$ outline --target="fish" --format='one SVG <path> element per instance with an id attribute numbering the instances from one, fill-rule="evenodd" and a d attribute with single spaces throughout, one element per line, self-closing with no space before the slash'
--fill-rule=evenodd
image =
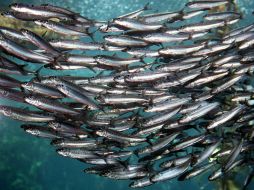
<path id="1" fill-rule="evenodd" d="M 193 8 L 200 8 L 198 9 L 209 8 L 209 9 L 219 6 L 224 5 L 230 3 L 226 0 L 217 0 L 213 1 L 209 0 L 201 0 L 199 1 L 188 2 L 186 5 L 186 6 L 192 9 Z"/>
<path id="2" fill-rule="evenodd" d="M 253 31 L 249 31 L 251 32 L 245 32 L 244 34 L 240 34 L 242 33 L 233 36 L 229 36 L 229 37 L 223 39 L 223 43 L 227 43 L 229 44 L 234 42 L 235 43 L 245 43 L 243 42 L 249 38 L 253 37 L 254 33 L 253 35 Z"/>
<path id="3" fill-rule="evenodd" d="M 57 153 L 61 155 L 62 156 L 78 159 L 85 159 L 94 158 L 98 158 L 98 156 L 94 152 L 90 150 L 76 149 L 64 148 L 60 148 L 62 149 L 57 149 Z"/>
<path id="4" fill-rule="evenodd" d="M 26 111 L 22 109 L 19 108 L 15 108 L 10 106 L 0 106 L 0 114 L 4 115 L 4 116 L 12 118 L 12 119 L 27 122 L 47 122 L 55 120 L 55 116 L 47 114 L 41 113 L 43 112 L 38 112 Z"/>
<path id="5" fill-rule="evenodd" d="M 159 112 L 167 110 L 173 109 L 177 107 L 181 106 L 187 103 L 192 99 L 190 98 L 184 98 L 180 99 L 180 98 L 178 99 L 168 100 L 161 102 L 160 102 L 156 104 L 156 103 L 151 106 L 148 107 L 143 110 L 146 112 Z"/>
<path id="6" fill-rule="evenodd" d="M 124 81 L 128 83 L 134 83 L 149 82 L 157 80 L 161 78 L 167 77 L 168 76 L 172 74 L 168 72 L 163 72 L 159 71 L 155 72 L 151 71 L 152 72 L 143 72 L 135 73 L 124 76 Z"/>
<path id="7" fill-rule="evenodd" d="M 98 64 L 103 66 L 107 66 L 111 68 L 117 68 L 126 67 L 131 64 L 138 62 L 142 62 L 143 61 L 139 58 L 122 58 L 110 56 L 106 56 L 100 55 L 102 56 L 97 56 L 95 59 L 95 60 Z"/>
<path id="8" fill-rule="evenodd" d="M 28 39 L 19 31 L 17 31 L 11 28 L 1 26 L 0 29 L 1 33 L 8 37 L 9 38 L 16 40 L 28 41 Z"/>
<path id="9" fill-rule="evenodd" d="M 145 170 L 141 169 L 137 170 L 128 170 L 120 171 L 122 170 L 118 171 L 109 171 L 102 174 L 102 176 L 103 176 L 113 179 L 119 180 L 122 179 L 120 180 L 127 179 L 133 179 L 146 176 L 147 172 Z"/>
<path id="10" fill-rule="evenodd" d="M 254 44 L 254 39 L 252 34 L 251 36 L 243 41 L 239 47 L 240 50 L 243 50 L 253 46 Z"/>
<path id="11" fill-rule="evenodd" d="M 240 159 L 236 161 L 235 161 L 227 171 L 223 172 L 222 173 L 222 169 L 220 168 L 212 173 L 208 178 L 211 182 L 212 181 L 217 179 L 222 176 L 223 176 L 223 174 L 228 172 L 238 166 L 242 165 L 244 161 L 244 159 Z"/>
<path id="12" fill-rule="evenodd" d="M 178 166 L 190 161 L 191 161 L 192 157 L 193 156 L 187 155 L 185 156 L 179 157 L 169 160 L 165 161 L 160 164 L 160 168 L 169 168 L 173 166 Z"/>
<path id="13" fill-rule="evenodd" d="M 203 84 L 209 83 L 213 81 L 223 77 L 227 75 L 228 75 L 228 71 L 225 72 L 212 74 L 208 76 L 201 76 L 199 77 L 185 86 L 188 88 L 192 88 L 198 86 L 205 85 Z"/>
<path id="14" fill-rule="evenodd" d="M 39 48 L 39 49 L 44 50 L 48 53 L 54 55 L 52 56 L 56 56 L 56 57 L 60 56 L 60 52 L 59 52 L 55 49 L 46 41 L 42 38 L 36 34 L 30 31 L 25 29 L 21 29 L 21 33 L 27 38 L 29 38 L 27 39 Z"/>
<path id="15" fill-rule="evenodd" d="M 189 39 L 192 37 L 188 34 L 184 34 L 178 33 L 180 34 L 175 34 L 171 35 L 173 34 L 161 33 L 151 33 L 153 34 L 148 34 L 141 37 L 142 39 L 143 40 L 150 43 L 164 43 L 177 42 L 181 42 Z"/>
<path id="16" fill-rule="evenodd" d="M 178 72 L 183 71 L 189 69 L 194 68 L 194 67 L 199 65 L 199 62 L 192 62 L 188 63 L 183 63 L 180 65 L 176 63 L 172 63 L 159 65 L 156 67 L 157 70 L 163 72 L 173 72 L 180 71 Z"/>
<path id="17" fill-rule="evenodd" d="M 162 24 L 147 23 L 142 21 L 139 21 L 135 19 L 125 18 L 115 18 L 112 23 L 116 24 L 117 25 L 130 29 L 140 31 L 152 31 L 160 29 L 164 27 Z"/>
<path id="18" fill-rule="evenodd" d="M 47 127 L 52 129 L 57 132 L 62 134 L 66 134 L 71 137 L 76 137 L 80 139 L 87 138 L 89 134 L 88 133 L 87 131 L 86 131 L 82 128 L 78 126 L 75 125 L 77 124 L 70 125 L 72 124 L 52 121 L 47 124 Z"/>
<path id="19" fill-rule="evenodd" d="M 148 46 L 148 43 L 144 40 L 146 39 L 142 39 L 134 37 L 123 35 L 118 36 L 112 35 L 103 36 L 106 43 L 110 45 L 114 45 L 120 47 L 143 47 Z"/>
<path id="20" fill-rule="evenodd" d="M 41 94 L 39 95 L 47 96 L 51 98 L 64 98 L 65 96 L 60 92 L 54 88 L 37 82 L 24 82 L 26 83 L 22 83 L 21 86 L 24 89 L 32 92 L 36 94 Z"/>
<path id="21" fill-rule="evenodd" d="M 200 23 L 191 24 L 183 26 L 179 29 L 180 32 L 184 32 L 188 33 L 197 32 L 207 31 L 215 28 L 222 27 L 226 25 L 226 21 L 222 20 L 216 20 L 212 21 L 208 21 Z"/>
<path id="22" fill-rule="evenodd" d="M 103 104 L 111 105 L 124 104 L 130 104 L 137 103 L 141 104 L 148 101 L 147 99 L 141 96 L 131 95 L 113 95 L 107 94 L 105 95 L 101 95 L 97 97 L 96 96 L 96 101 L 97 100 Z"/>
<path id="23" fill-rule="evenodd" d="M 159 50 L 159 54 L 165 56 L 174 56 L 188 54 L 195 52 L 203 48 L 204 46 L 205 48 L 205 44 L 197 44 L 193 45 L 186 45 L 170 47 L 163 48 Z"/>
<path id="24" fill-rule="evenodd" d="M 145 23 L 153 23 L 168 22 L 173 21 L 175 19 L 179 18 L 181 16 L 182 12 L 180 11 L 178 12 L 167 12 L 159 13 L 147 14 L 143 16 L 141 16 L 140 15 L 139 20 Z"/>
<path id="25" fill-rule="evenodd" d="M 47 20 L 37 20 L 33 22 L 39 26 L 42 26 L 57 33 L 69 36 L 80 36 L 85 37 L 89 36 L 87 32 L 88 31 L 78 31 L 80 30 L 76 27 L 71 26 L 62 24 L 63 23 L 58 23 L 53 21 Z"/>
<path id="26" fill-rule="evenodd" d="M 48 43 L 55 48 L 58 48 L 62 50 L 104 50 L 104 45 L 99 43 L 92 42 L 88 43 L 86 42 L 82 42 L 78 40 L 52 40 Z"/>
<path id="27" fill-rule="evenodd" d="M 169 136 L 165 137 L 155 144 L 151 146 L 145 147 L 141 149 L 138 149 L 136 152 L 136 154 L 140 155 L 141 154 L 148 154 L 158 151 L 162 149 L 175 139 L 179 134 L 180 133 L 176 133 L 174 134 L 173 134 Z"/>
<path id="28" fill-rule="evenodd" d="M 13 88 L 20 87 L 21 83 L 19 80 L 17 80 L 14 78 L 7 75 L 0 74 L 0 86 L 8 88 Z"/>
<path id="29" fill-rule="evenodd" d="M 212 20 L 231 20 L 233 18 L 239 18 L 242 16 L 238 13 L 232 12 L 228 11 L 230 12 L 224 12 L 210 13 L 204 16 L 204 19 L 207 20 L 211 21 Z"/>
<path id="30" fill-rule="evenodd" d="M 47 56 L 43 54 L 38 53 L 31 50 L 27 49 L 24 47 L 7 38 L 0 34 L 0 47 L 1 47 L 8 53 L 12 54 L 25 61 L 44 63 L 50 63 L 54 61 L 52 57 Z"/>
<path id="31" fill-rule="evenodd" d="M 183 140 L 184 141 L 181 141 L 174 145 L 173 144 L 171 149 L 170 147 L 170 151 L 176 151 L 181 150 L 192 145 L 197 143 L 203 140 L 206 136 L 205 134 L 200 134 L 202 135 L 199 135 L 191 137 L 188 138 Z"/>
<path id="32" fill-rule="evenodd" d="M 24 94 L 21 92 L 17 90 L 11 89 L 9 89 L 5 87 L 1 87 L 0 90 L 0 97 L 3 98 L 16 101 L 17 102 L 24 102 Z"/>
<path id="33" fill-rule="evenodd" d="M 205 47 L 196 52 L 193 53 L 194 56 L 206 56 L 212 54 L 217 53 L 221 51 L 225 50 L 231 47 L 231 44 L 222 44 L 218 43 L 220 44 L 216 44 Z"/>
<path id="34" fill-rule="evenodd" d="M 201 165 L 203 166 L 196 167 L 182 174 L 178 179 L 180 181 L 187 180 L 199 175 L 204 172 L 205 172 L 209 169 L 215 165 L 215 163 L 208 163 L 210 164 Z"/>
<path id="35" fill-rule="evenodd" d="M 30 72 L 25 69 L 26 65 L 27 67 L 26 63 L 25 65 L 20 65 L 4 57 L 0 57 L 0 73 L 10 74 L 21 75 L 26 75 L 33 74 L 33 72 Z"/>
<path id="36" fill-rule="evenodd" d="M 196 158 L 194 163 L 192 164 L 194 168 L 195 167 L 199 165 L 211 156 L 212 154 L 218 147 L 221 143 L 221 139 L 219 140 L 208 147 L 197 157 L 199 158 Z"/>
<path id="37" fill-rule="evenodd" d="M 34 7 L 28 6 L 30 5 L 22 4 L 15 3 L 10 5 L 10 9 L 16 12 L 29 14 L 30 15 L 40 16 L 42 18 L 55 18 L 68 19 L 68 15 L 57 12 L 52 11 L 48 10 L 38 9 L 39 8 L 32 6 Z"/>
<path id="38" fill-rule="evenodd" d="M 206 10 L 210 10 L 206 8 L 200 8 L 202 9 L 193 10 L 186 12 L 183 13 L 182 18 L 183 19 L 185 20 L 190 19 L 193 17 L 203 14 Z"/>
<path id="39" fill-rule="evenodd" d="M 142 179 L 138 179 L 131 183 L 130 183 L 129 187 L 134 188 L 136 188 L 145 187 L 153 184 L 150 179 L 151 178 L 140 178 Z"/>
<path id="40" fill-rule="evenodd" d="M 88 97 L 84 94 L 79 91 L 76 91 L 76 90 L 69 87 L 63 84 L 60 84 L 56 85 L 56 87 L 57 89 L 68 97 L 69 97 L 75 100 L 88 106 L 92 109 L 100 109 L 99 105 L 95 104 L 97 103 L 92 100 L 92 99 Z"/>
<path id="41" fill-rule="evenodd" d="M 77 115 L 80 114 L 79 112 L 75 110 L 68 106 L 53 100 L 52 101 L 45 98 L 33 96 L 28 96 L 26 97 L 25 98 L 25 102 L 29 104 L 37 107 L 43 110 L 46 110 L 50 112 L 55 112 L 63 114 Z"/>
<path id="42" fill-rule="evenodd" d="M 71 66 L 78 66 L 76 65 L 81 66 L 90 67 L 97 66 L 97 63 L 95 58 L 91 56 L 78 55 L 74 54 L 68 54 L 63 57 L 59 57 L 58 60 L 60 63 L 60 65 L 65 63 L 65 62 Z"/>
<path id="43" fill-rule="evenodd" d="M 180 175 L 186 171 L 189 167 L 189 162 L 187 162 L 183 164 L 182 165 L 167 169 L 156 174 L 151 177 L 151 181 L 153 182 L 157 182 L 166 180 L 174 178 Z"/>
<path id="44" fill-rule="evenodd" d="M 238 143 L 236 147 L 232 150 L 227 160 L 225 165 L 222 167 L 222 171 L 224 171 L 224 172 L 229 170 L 232 166 L 240 152 L 242 148 L 244 140 L 242 138 Z"/>
<path id="45" fill-rule="evenodd" d="M 128 142 L 137 142 L 137 143 L 146 141 L 146 138 L 139 137 L 135 137 L 121 133 L 122 132 L 118 132 L 110 129 L 106 129 L 102 130 L 99 130 L 95 132 L 97 136 L 98 135 L 106 138 L 113 139 L 113 140 L 121 143 Z"/>
<path id="46" fill-rule="evenodd" d="M 181 123 L 187 123 L 196 119 L 208 113 L 212 110 L 219 106 L 220 104 L 217 102 L 213 102 L 215 103 L 209 103 L 199 107 L 197 110 L 194 110 L 188 113 L 187 115 L 183 116 L 183 118 L 178 121 Z"/>
<path id="47" fill-rule="evenodd" d="M 7 11 L 5 13 L 4 11 L 1 15 L 7 18 L 13 19 L 21 21 L 34 21 L 36 19 L 46 19 L 50 17 L 38 15 L 32 15 L 32 16 L 31 18 L 31 14 L 30 14 L 23 12 Z"/>
<path id="48" fill-rule="evenodd" d="M 148 127 L 154 125 L 160 124 L 165 122 L 167 121 L 179 112 L 180 108 L 181 107 L 178 107 L 173 109 L 168 111 L 168 110 L 163 112 L 159 112 L 161 113 L 150 118 L 145 120 L 141 125 L 143 127 Z"/>
<path id="49" fill-rule="evenodd" d="M 142 8 L 129 13 L 116 17 L 118 18 L 136 18 L 145 11 L 151 9 L 149 7 L 149 3 L 148 3 Z"/>
<path id="50" fill-rule="evenodd" d="M 238 28 L 230 31 L 226 33 L 227 34 L 223 37 L 226 38 L 235 36 L 239 34 L 243 34 L 248 31 L 253 31 L 253 29 L 254 25 L 252 24 L 249 25 L 241 27 Z"/>
<path id="51" fill-rule="evenodd" d="M 253 169 L 248 176 L 246 178 L 244 182 L 243 188 L 244 190 L 248 187 L 251 182 L 251 181 L 253 178 Z"/>
<path id="52" fill-rule="evenodd" d="M 22 125 L 21 128 L 23 128 L 25 132 L 26 132 L 32 135 L 39 137 L 53 139 L 51 138 L 55 139 L 59 139 L 62 137 L 54 131 L 48 128 L 42 126 L 34 125 Z"/>
<path id="53" fill-rule="evenodd" d="M 225 123 L 234 117 L 241 112 L 244 108 L 244 106 L 240 105 L 232 109 L 227 112 L 226 112 L 212 121 L 207 127 L 207 129 L 214 129 L 214 128 L 219 126 Z"/>

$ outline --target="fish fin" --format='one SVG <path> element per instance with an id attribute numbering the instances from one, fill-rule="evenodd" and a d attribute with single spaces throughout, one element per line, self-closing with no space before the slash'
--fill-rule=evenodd
<path id="1" fill-rule="evenodd" d="M 164 49 L 166 47 L 162 44 L 164 43 L 158 43 L 160 47 Z"/>
<path id="2" fill-rule="evenodd" d="M 119 162 L 123 167 L 127 169 L 129 165 L 131 157 L 130 156 L 125 160 L 124 161 L 120 160 Z"/>
<path id="3" fill-rule="evenodd" d="M 20 89 L 22 93 L 26 94 L 26 91 L 24 87 L 20 86 Z M 22 83 L 21 82 L 21 84 L 22 84 Z"/>
<path id="4" fill-rule="evenodd" d="M 94 73 L 97 73 L 95 69 L 94 71 L 94 68 L 90 66 L 88 66 L 86 67 Z"/>
<path id="5" fill-rule="evenodd" d="M 48 31 L 47 29 L 42 35 L 43 39 L 45 37 Z"/>
<path id="6" fill-rule="evenodd" d="M 88 36 L 90 37 L 93 42 L 95 42 L 94 34 L 100 29 L 96 29 L 96 30 L 91 32 L 87 31 Z"/>
<path id="7" fill-rule="evenodd" d="M 22 70 L 27 70 L 24 68 L 30 65 L 27 63 L 23 65 L 20 65 L 20 66 Z"/>
<path id="8" fill-rule="evenodd" d="M 106 32 L 107 32 L 110 26 L 114 24 L 113 23 L 115 20 L 116 19 L 112 19 L 112 23 L 109 21 L 107 23 Z"/>
<path id="9" fill-rule="evenodd" d="M 150 3 L 149 1 L 148 3 L 146 3 L 143 9 L 144 11 L 148 10 L 152 10 L 152 6 L 151 8 Z"/>
<path id="10" fill-rule="evenodd" d="M 105 71 L 101 70 L 103 71 L 99 71 L 99 72 L 96 76 L 96 77 L 103 76 L 103 72 Z"/>
<path id="11" fill-rule="evenodd" d="M 149 145 L 153 146 L 153 144 L 151 140 L 151 138 L 147 137 L 146 136 L 146 141 Z"/>
<path id="12" fill-rule="evenodd" d="M 36 70 L 35 74 L 35 78 L 40 81 L 41 81 L 42 77 L 40 73 L 41 71 L 44 67 L 44 65 L 43 65 L 37 70 Z M 32 77 L 31 82 L 33 79 Z"/>
<path id="13" fill-rule="evenodd" d="M 55 65 L 59 66 L 60 69 L 63 70 L 63 68 L 59 62 L 58 62 L 60 58 L 64 57 L 63 55 L 58 55 L 60 56 L 54 57 L 54 60 L 52 64 Z M 64 59 L 65 59 L 66 58 L 64 58 Z"/>
<path id="14" fill-rule="evenodd" d="M 102 48 L 102 50 L 107 50 L 108 52 L 107 48 L 107 44 L 105 43 L 103 43 Z"/>
<path id="15" fill-rule="evenodd" d="M 23 74 L 26 75 L 35 74 L 35 72 L 33 71 L 29 71 L 29 69 L 25 68 L 29 66 L 29 64 L 27 63 L 23 65 L 20 65 L 21 69 Z"/>
<path id="16" fill-rule="evenodd" d="M 144 65 L 148 64 L 145 62 L 146 55 L 145 57 L 144 55 L 140 57 L 140 62 Z"/>
<path id="17" fill-rule="evenodd" d="M 140 158 L 139 154 L 137 149 L 133 151 L 133 154 L 138 158 Z"/>

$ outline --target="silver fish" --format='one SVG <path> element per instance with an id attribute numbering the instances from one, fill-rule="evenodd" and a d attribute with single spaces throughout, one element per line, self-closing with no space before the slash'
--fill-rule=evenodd
<path id="1" fill-rule="evenodd" d="M 200 117 L 205 115 L 206 114 L 220 105 L 220 103 L 216 102 L 212 102 L 214 103 L 211 103 L 201 106 L 196 110 L 193 111 L 182 117 L 179 121 L 181 123 L 187 123 L 196 119 Z"/>
<path id="2" fill-rule="evenodd" d="M 78 40 L 53 40 L 49 42 L 54 48 L 58 48 L 66 50 L 104 50 L 103 44 L 92 42 L 82 42 Z"/>
<path id="3" fill-rule="evenodd" d="M 154 182 L 162 181 L 174 178 L 180 175 L 186 171 L 189 167 L 189 162 L 187 162 L 183 164 L 182 165 L 167 169 L 156 174 L 151 177 L 151 181 Z"/>
<path id="4" fill-rule="evenodd" d="M 171 12 L 157 13 L 149 14 L 142 16 L 139 17 L 139 21 L 140 20 L 146 23 L 153 23 L 168 22 L 180 17 L 182 13 L 181 11 L 177 12 Z"/>
<path id="5" fill-rule="evenodd" d="M 55 120 L 55 117 L 51 115 L 47 115 L 42 113 L 37 113 L 29 111 L 25 111 L 22 109 L 12 107 L 8 106 L 0 106 L 0 113 L 15 120 L 18 120 L 28 122 L 47 122 Z"/>
<path id="6" fill-rule="evenodd" d="M 46 27 L 48 29 L 60 34 L 72 36 L 88 36 L 87 32 L 85 31 L 78 31 L 80 30 L 76 27 L 71 26 L 69 25 L 65 25 L 61 23 L 58 23 L 53 21 L 47 20 L 49 21 L 37 20 L 35 21 L 34 21 L 37 25 Z"/>
<path id="7" fill-rule="evenodd" d="M 107 35 L 109 36 L 105 36 L 104 39 L 107 44 L 123 47 L 143 47 L 148 45 L 149 44 L 145 41 L 139 38 L 123 35 L 118 36 L 112 35 Z"/>
<path id="8" fill-rule="evenodd" d="M 190 8 L 198 8 L 200 9 L 205 8 L 209 8 L 209 9 L 219 6 L 224 5 L 230 3 L 226 0 L 212 0 L 214 1 L 210 0 L 199 0 L 201 1 L 197 1 L 189 2 L 185 5 Z"/>
<path id="9" fill-rule="evenodd" d="M 143 142 L 147 140 L 145 138 L 132 136 L 119 132 L 109 129 L 105 129 L 103 130 L 99 130 L 95 132 L 98 136 L 100 136 L 111 139 L 115 141 L 122 142 L 122 143 L 125 142 Z"/>
<path id="10" fill-rule="evenodd" d="M 50 112 L 53 112 L 65 114 L 76 115 L 80 114 L 79 112 L 66 105 L 65 105 L 62 103 L 60 103 L 55 100 L 56 101 L 51 101 L 45 98 L 38 97 L 34 96 L 27 96 L 29 97 L 25 97 L 25 102 L 26 102 L 31 105 L 35 105 L 34 106 L 44 110 L 46 110 Z"/>
<path id="11" fill-rule="evenodd" d="M 157 30 L 164 27 L 162 26 L 164 25 L 160 24 L 147 23 L 133 19 L 125 18 L 116 18 L 118 19 L 114 19 L 113 22 L 114 23 L 120 26 L 131 29 L 141 31 L 152 31 Z"/>
<path id="12" fill-rule="evenodd" d="M 154 116 L 149 118 L 150 119 L 146 119 L 142 124 L 141 123 L 142 127 L 147 127 L 163 123 L 167 121 L 179 112 L 180 108 L 176 108 L 168 111 L 160 112 L 160 114 Z"/>
<path id="13" fill-rule="evenodd" d="M 212 129 L 219 126 L 224 123 L 225 123 L 234 117 L 241 112 L 244 108 L 244 106 L 240 105 L 236 107 L 231 110 L 230 110 L 227 112 L 226 112 L 220 116 L 214 119 L 207 127 L 207 129 Z"/>

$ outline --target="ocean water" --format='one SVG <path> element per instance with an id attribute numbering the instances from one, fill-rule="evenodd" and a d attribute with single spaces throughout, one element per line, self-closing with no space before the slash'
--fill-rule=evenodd
<path id="1" fill-rule="evenodd" d="M 54 148 L 50 146 L 50 141 L 43 139 L 36 138 L 27 134 L 19 127 L 21 122 L 13 121 L 0 115 L 0 190 L 108 190 L 112 189 L 119 190 L 128 190 L 129 181 L 116 181 L 93 175 L 85 174 L 82 169 L 87 168 L 85 164 L 77 161 L 59 156 L 56 152 Z M 93 19 L 104 20 L 112 18 L 125 13 L 133 11 L 142 7 L 149 2 L 151 7 L 155 10 L 160 11 L 173 11 L 180 10 L 188 0 L 154 0 L 150 1 L 146 0 L 53 0 L 17 0 L 13 1 L 7 0 L 0 0 L 0 9 L 3 10 L 11 3 L 29 3 L 34 4 L 49 3 L 62 6 L 81 13 L 83 15 Z M 241 184 L 245 171 L 238 171 L 238 177 L 236 181 L 231 181 L 231 178 L 223 179 L 214 182 L 208 183 L 207 178 L 208 174 L 197 177 L 190 181 L 180 182 L 173 180 L 156 184 L 144 189 L 151 190 L 173 190 L 192 189 L 203 190 L 222 189 L 221 184 L 227 184 L 230 190 L 237 190 L 238 185 Z M 254 9 L 254 0 L 237 0 L 236 2 L 240 11 L 244 14 L 244 20 L 241 25 L 253 22 L 253 15 L 251 14 Z M 0 104 L 15 104 L 15 102 L 8 101 L 0 99 Z M 253 185 L 248 189 L 254 189 Z M 21 107 L 26 108 L 23 104 Z"/>

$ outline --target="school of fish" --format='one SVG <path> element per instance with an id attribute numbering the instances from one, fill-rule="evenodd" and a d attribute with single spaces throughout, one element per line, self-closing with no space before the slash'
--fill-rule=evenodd
<path id="1" fill-rule="evenodd" d="M 68 9 L 46 4 L 39 5 L 11 4 L 9 11 L 0 13 L 5 17 L 16 19 L 44 28 L 57 34 L 54 38 L 39 35 L 26 28 L 18 30 L 0 26 L 0 98 L 14 101 L 12 105 L 0 105 L 0 114 L 23 122 L 22 127 L 24 131 L 34 136 L 51 139 L 51 144 L 58 154 L 89 164 L 84 172 L 118 180 L 130 180 L 130 187 L 139 188 L 175 178 L 180 181 L 190 179 L 208 172 L 210 181 L 221 178 L 238 168 L 248 168 L 248 173 L 242 185 L 243 189 L 247 189 L 254 175 L 254 89 L 252 80 L 254 68 L 254 24 L 236 28 L 236 22 L 240 23 L 244 16 L 232 8 L 233 1 L 227 0 L 199 0 L 188 2 L 180 11 L 151 13 L 151 8 L 147 5 L 140 9 L 107 21 L 99 21 L 87 18 Z M 17 102 L 23 104 L 27 109 L 15 106 Z M 226 7 L 224 11 L 219 11 L 222 6 Z M 64 73 L 73 71 L 74 75 Z"/>

